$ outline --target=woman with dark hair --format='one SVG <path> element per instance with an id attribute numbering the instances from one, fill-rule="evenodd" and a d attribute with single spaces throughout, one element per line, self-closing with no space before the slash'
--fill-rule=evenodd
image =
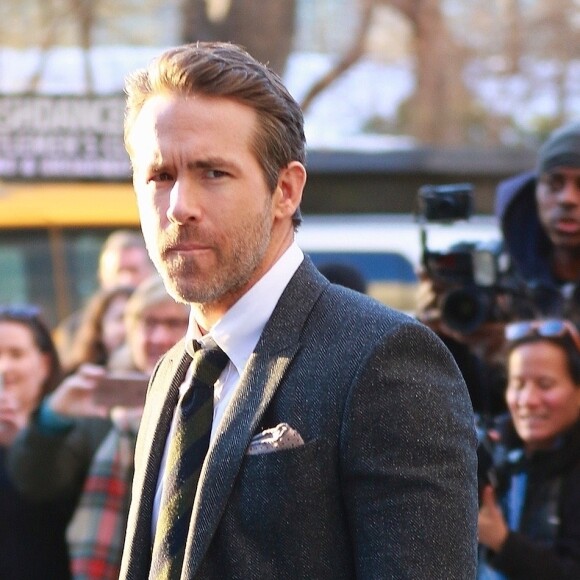
<path id="1" fill-rule="evenodd" d="M 510 324 L 505 328 L 508 343 L 506 400 L 510 418 L 498 428 L 494 456 L 494 469 L 488 473 L 490 481 L 483 487 L 478 525 L 481 554 L 479 578 L 521 580 L 580 579 L 580 334 L 568 320 L 537 320 Z"/>
<path id="2" fill-rule="evenodd" d="M 68 372 L 76 371 L 81 364 L 90 363 L 106 367 L 111 356 L 124 343 L 126 335 L 124 321 L 124 316 L 126 304 L 134 289 L 133 287 L 119 286 L 113 288 L 101 289 L 93 295 L 83 312 L 79 327 L 75 335 L 71 351 L 62 362 Z"/>
<path id="3" fill-rule="evenodd" d="M 32 502 L 24 498 L 14 487 L 8 476 L 6 466 L 6 455 L 17 435 L 30 423 L 41 400 L 55 389 L 61 378 L 61 369 L 57 354 L 49 329 L 41 319 L 39 310 L 35 306 L 12 307 L 0 307 L 0 579 L 5 580 L 57 580 L 69 578 L 69 565 L 65 534 L 66 525 L 70 518 L 76 502 L 57 498 L 43 502 Z"/>
<path id="4" fill-rule="evenodd" d="M 107 361 L 107 367 L 85 362 L 63 381 L 51 396 L 44 399 L 33 419 L 12 446 L 9 458 L 10 474 L 19 490 L 29 498 L 44 501 L 66 496 L 75 500 L 76 508 L 66 533 L 70 556 L 72 577 L 76 580 L 118 580 L 131 489 L 135 442 L 145 394 L 146 385 L 139 400 L 130 405 L 116 401 L 103 402 L 98 395 L 104 379 L 117 377 L 116 389 L 128 388 L 120 376 L 132 376 L 131 372 L 138 371 L 143 376 L 150 376 L 159 358 L 186 333 L 189 309 L 169 296 L 159 276 L 155 275 L 139 284 L 124 306 L 125 343 Z"/>

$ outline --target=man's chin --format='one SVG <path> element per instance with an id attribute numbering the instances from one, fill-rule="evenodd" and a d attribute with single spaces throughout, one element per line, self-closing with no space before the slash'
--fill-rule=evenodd
<path id="1" fill-rule="evenodd" d="M 162 276 L 165 287 L 169 295 L 177 302 L 187 304 L 192 301 L 188 299 L 191 293 L 191 290 L 188 285 L 183 283 L 181 280 L 177 279 L 166 272 L 163 272 Z"/>
<path id="2" fill-rule="evenodd" d="M 207 288 L 201 288 L 198 286 L 193 286 L 189 281 L 171 278 L 167 278 L 165 281 L 166 288 L 170 296 L 177 302 L 185 304 L 190 304 L 195 303 L 200 304 L 213 302 L 215 298 L 213 292 L 208 292 Z"/>
<path id="3" fill-rule="evenodd" d="M 560 230 L 553 230 L 550 233 L 549 237 L 553 245 L 569 251 L 573 251 L 576 253 L 580 252 L 580 231 L 574 232 L 564 232 Z"/>

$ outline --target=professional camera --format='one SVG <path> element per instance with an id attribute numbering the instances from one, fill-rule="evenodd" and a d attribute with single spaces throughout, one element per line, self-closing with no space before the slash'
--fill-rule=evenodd
<path id="1" fill-rule="evenodd" d="M 483 322 L 508 320 L 508 313 L 505 295 L 512 297 L 515 290 L 507 276 L 510 269 L 509 257 L 503 250 L 502 241 L 487 242 L 460 242 L 453 245 L 445 251 L 432 251 L 427 248 L 425 223 L 453 223 L 459 220 L 469 220 L 473 206 L 473 187 L 469 183 L 437 186 L 427 185 L 419 189 L 419 216 L 421 223 L 422 262 L 425 270 L 435 284 L 446 289 L 439 303 L 442 321 L 450 328 L 464 334 L 468 334 L 478 329 Z"/>
<path id="2" fill-rule="evenodd" d="M 473 209 L 473 186 L 468 183 L 461 183 L 440 186 L 428 185 L 422 186 L 419 190 L 419 215 L 423 217 L 425 221 L 430 222 L 448 223 L 460 220 L 468 220 L 471 216 Z"/>

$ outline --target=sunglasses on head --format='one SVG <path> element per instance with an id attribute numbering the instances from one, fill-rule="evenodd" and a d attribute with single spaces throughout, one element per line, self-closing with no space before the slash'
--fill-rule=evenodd
<path id="1" fill-rule="evenodd" d="M 521 321 L 508 324 L 505 328 L 505 338 L 509 341 L 515 341 L 534 336 L 548 338 L 563 338 L 567 336 L 571 339 L 579 353 L 580 351 L 580 334 L 574 325 L 570 322 L 566 320 L 554 319 L 548 319 L 546 320 Z"/>
<path id="2" fill-rule="evenodd" d="M 11 305 L 7 306 L 0 306 L 0 317 L 24 320 L 29 320 L 37 318 L 40 316 L 41 312 L 40 308 L 35 305 Z"/>

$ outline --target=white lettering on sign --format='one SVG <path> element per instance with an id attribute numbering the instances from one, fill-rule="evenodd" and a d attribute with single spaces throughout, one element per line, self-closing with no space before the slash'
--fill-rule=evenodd
<path id="1" fill-rule="evenodd" d="M 0 132 L 4 133 L 19 132 L 69 132 L 74 133 L 85 132 L 122 134 L 124 107 L 124 100 L 123 96 L 115 97 L 58 97 L 8 96 L 0 98 Z"/>
<path id="2" fill-rule="evenodd" d="M 125 99 L 123 95 L 105 96 L 64 96 L 0 95 L 0 177 L 45 177 L 76 178 L 80 177 L 106 179 L 128 178 L 130 173 L 129 161 L 123 145 L 123 122 Z"/>

